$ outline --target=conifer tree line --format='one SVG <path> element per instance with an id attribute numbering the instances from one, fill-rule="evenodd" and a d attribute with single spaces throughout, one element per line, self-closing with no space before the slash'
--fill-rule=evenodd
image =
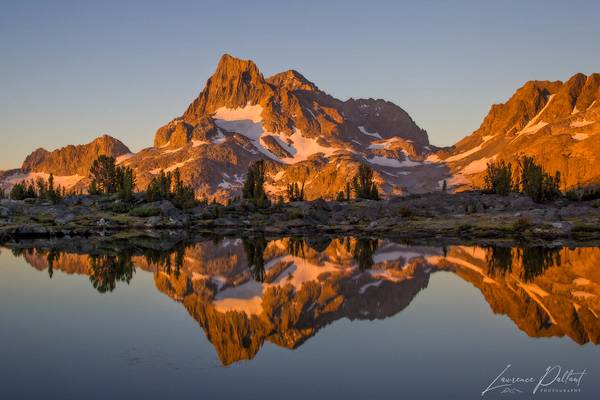
<path id="1" fill-rule="evenodd" d="M 186 209 L 193 208 L 197 203 L 195 197 L 195 192 L 192 186 L 184 184 L 181 178 L 179 168 L 174 171 L 165 173 L 162 169 L 159 174 L 151 180 L 146 190 L 146 197 L 148 201 L 152 201 L 169 200 L 177 207 L 181 209 Z"/>
<path id="2" fill-rule="evenodd" d="M 137 180 L 135 173 L 131 167 L 117 165 L 113 157 L 101 155 L 92 164 L 89 171 L 89 180 L 88 191 L 89 195 L 115 195 L 125 202 L 129 202 L 133 199 L 136 188 Z M 184 184 L 179 169 L 172 172 L 166 172 L 162 170 L 151 180 L 146 189 L 145 196 L 148 201 L 170 200 L 177 208 L 191 208 L 198 204 L 195 197 L 195 192 L 192 186 Z M 66 196 L 66 191 L 64 187 L 54 185 L 54 178 L 51 173 L 47 181 L 40 178 L 36 181 L 21 182 L 14 185 L 9 195 L 11 199 L 20 200 L 27 198 L 42 198 L 55 202 Z M 355 199 L 368 199 L 379 200 L 379 195 L 372 168 L 362 163 L 352 180 L 346 183 L 344 190 L 339 192 L 337 196 L 337 201 L 350 201 L 353 194 Z M 242 197 L 260 207 L 269 207 L 271 203 L 265 191 L 264 185 L 266 180 L 266 165 L 263 159 L 250 164 L 242 190 Z M 305 181 L 301 183 L 295 182 L 289 183 L 286 190 L 288 201 L 305 201 Z M 0 192 L 2 198 L 5 192 Z"/>
<path id="3" fill-rule="evenodd" d="M 361 199 L 380 200 L 379 192 L 374 179 L 373 169 L 369 166 L 365 164 L 360 164 L 357 174 L 353 178 L 351 182 L 346 182 L 345 190 L 339 191 L 336 197 L 336 201 L 343 202 L 349 202 L 351 199 L 351 193 L 353 192 L 356 199 Z"/>
<path id="4" fill-rule="evenodd" d="M 114 158 L 106 156 L 100 156 L 92 165 L 90 169 L 90 179 L 89 194 L 118 194 L 118 197 L 124 201 L 130 201 L 133 197 L 133 193 L 136 187 L 136 178 L 135 174 L 131 168 L 124 166 L 116 166 Z M 176 207 L 183 209 L 190 208 L 196 206 L 195 192 L 192 187 L 183 183 L 179 169 L 174 171 L 165 173 L 162 169 L 158 175 L 152 178 L 146 190 L 146 199 L 150 201 L 170 200 Z"/>
<path id="5" fill-rule="evenodd" d="M 561 175 L 559 170 L 553 176 L 542 167 L 534 157 L 524 155 L 519 158 L 515 166 L 503 160 L 488 162 L 484 177 L 483 192 L 506 196 L 511 193 L 521 193 L 540 203 L 556 199 L 561 196 L 560 187 Z M 114 157 L 101 155 L 92 164 L 89 171 L 89 182 L 88 191 L 90 195 L 116 194 L 119 199 L 129 203 L 133 199 L 137 181 L 136 176 L 132 168 L 125 166 L 117 166 Z M 176 207 L 183 209 L 191 208 L 198 204 L 193 186 L 184 184 L 180 171 L 177 169 L 172 172 L 160 171 L 149 183 L 145 193 L 146 199 L 150 201 L 170 200 Z M 21 200 L 29 198 L 42 199 L 55 203 L 67 195 L 66 187 L 55 185 L 55 177 L 51 173 L 47 179 L 40 178 L 16 183 L 7 195 L 12 199 Z M 360 164 L 356 175 L 337 193 L 336 200 L 340 202 L 349 202 L 352 198 L 380 200 L 379 190 L 375 182 L 373 169 L 368 164 Z M 261 159 L 250 164 L 242 190 L 242 197 L 261 208 L 269 207 L 271 203 L 265 191 L 266 173 L 266 162 Z M 305 181 L 288 183 L 286 190 L 288 202 L 305 201 Z M 0 190 L 0 198 L 6 197 L 4 190 Z M 446 191 L 447 185 L 445 180 L 441 191 Z"/>
<path id="6" fill-rule="evenodd" d="M 346 183 L 345 190 L 338 193 L 336 199 L 338 201 L 350 201 L 352 192 L 355 199 L 364 199 L 379 200 L 380 198 L 378 189 L 374 179 L 373 169 L 369 166 L 365 164 L 360 164 L 358 171 L 351 181 Z M 266 167 L 264 159 L 251 163 L 248 170 L 242 191 L 243 198 L 252 202 L 261 208 L 270 205 L 270 202 L 265 191 L 264 186 L 266 179 Z M 286 191 L 288 202 L 305 201 L 305 181 L 300 184 L 297 182 L 292 182 L 287 185 Z"/>
<path id="7" fill-rule="evenodd" d="M 58 185 L 55 186 L 53 174 L 50 174 L 48 178 L 44 179 L 40 177 L 35 180 L 24 181 L 15 184 L 12 188 L 9 195 L 12 200 L 23 200 L 28 198 L 37 199 L 43 199 L 55 203 L 67 195 L 65 187 Z"/>
<path id="8" fill-rule="evenodd" d="M 484 192 L 493 193 L 505 196 L 512 192 L 522 193 L 528 196 L 534 201 L 539 203 L 553 200 L 561 196 L 560 185 L 561 176 L 558 170 L 553 177 L 541 165 L 537 163 L 534 157 L 528 156 L 521 156 L 514 171 L 512 164 L 501 160 L 488 163 L 484 179 Z"/>
<path id="9" fill-rule="evenodd" d="M 90 183 L 88 189 L 89 194 L 111 194 L 118 193 L 121 199 L 128 201 L 133 197 L 133 192 L 136 186 L 136 175 L 130 167 L 122 166 L 116 166 L 115 159 L 112 157 L 101 155 L 93 162 L 89 172 Z"/>
<path id="10" fill-rule="evenodd" d="M 88 194 L 93 195 L 115 195 L 125 202 L 130 202 L 133 198 L 137 181 L 136 176 L 132 168 L 125 166 L 117 166 L 114 158 L 101 154 L 92 164 L 89 171 L 89 179 Z M 191 208 L 196 205 L 195 192 L 192 186 L 183 184 L 179 169 L 172 172 L 166 172 L 162 171 L 151 180 L 146 191 L 146 198 L 150 201 L 169 200 L 178 208 Z M 66 193 L 65 188 L 59 185 L 55 187 L 53 174 L 46 180 L 39 178 L 35 181 L 26 181 L 15 184 L 10 193 L 10 199 L 20 200 L 31 198 L 45 199 L 54 203 L 65 197 Z"/>
<path id="11" fill-rule="evenodd" d="M 299 201 L 304 201 L 304 181 L 303 181 L 300 187 L 297 182 L 291 183 L 289 184 L 287 190 L 288 199 L 290 202 Z"/>

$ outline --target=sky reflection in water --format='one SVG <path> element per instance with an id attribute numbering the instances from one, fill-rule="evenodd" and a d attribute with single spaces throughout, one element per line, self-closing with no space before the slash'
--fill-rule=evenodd
<path id="1" fill-rule="evenodd" d="M 512 364 L 514 375 L 541 376 L 548 365 L 561 364 L 564 368 L 587 369 L 580 392 L 569 395 L 575 398 L 594 398 L 598 393 L 600 322 L 600 248 L 524 248 L 453 246 L 446 248 L 404 245 L 380 240 L 346 238 L 312 241 L 287 238 L 274 241 L 230 239 L 181 245 L 168 252 L 77 253 L 62 249 L 2 249 L 0 256 L 0 344 L 1 398 L 102 398 L 137 397 L 230 398 L 235 396 L 304 398 L 309 395 L 325 398 L 384 398 L 406 396 L 425 398 L 452 396 L 474 399 L 507 364 Z M 485 397 L 507 396 L 493 391 Z"/>

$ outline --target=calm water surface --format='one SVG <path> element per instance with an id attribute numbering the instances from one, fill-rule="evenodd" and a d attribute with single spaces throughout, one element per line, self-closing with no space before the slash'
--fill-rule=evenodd
<path id="1" fill-rule="evenodd" d="M 545 379 L 549 384 L 533 395 L 534 383 L 514 384 L 509 395 L 500 388 L 488 391 L 482 398 L 553 398 L 596 399 L 600 397 L 600 248 L 526 248 L 455 246 L 445 248 L 405 245 L 386 241 L 345 238 L 315 241 L 288 238 L 274 241 L 230 239 L 182 245 L 168 252 L 69 250 L 68 244 L 56 248 L 0 249 L 0 399 L 58 398 L 63 399 L 172 398 L 189 399 L 304 399 L 477 398 L 509 364 L 505 377 L 533 378 L 536 384 L 550 366 L 560 366 L 564 382 L 551 382 L 555 369 Z"/>

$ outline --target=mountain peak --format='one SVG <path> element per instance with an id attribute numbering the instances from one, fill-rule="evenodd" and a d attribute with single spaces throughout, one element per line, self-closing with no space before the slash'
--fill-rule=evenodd
<path id="1" fill-rule="evenodd" d="M 129 148 L 116 138 L 105 134 L 96 138 L 90 143 L 79 145 L 69 145 L 64 147 L 50 152 L 42 148 L 36 150 L 27 156 L 21 167 L 22 171 L 52 173 L 56 175 L 76 175 L 86 176 L 93 161 L 100 155 L 104 155 L 115 157 L 126 154 L 130 152 Z"/>
<path id="2" fill-rule="evenodd" d="M 262 76 L 258 68 L 255 63 L 251 60 L 246 60 L 234 57 L 228 54 L 224 54 L 220 59 L 217 65 L 217 67 L 212 77 L 218 76 L 225 77 L 230 77 L 235 76 L 239 74 L 247 73 L 251 75 L 258 75 Z"/>
<path id="3" fill-rule="evenodd" d="M 292 91 L 296 90 L 317 91 L 319 90 L 317 86 L 304 77 L 302 74 L 295 70 L 291 69 L 291 70 L 284 71 L 267 78 L 267 82 L 285 90 Z"/>
<path id="4" fill-rule="evenodd" d="M 266 82 L 261 72 L 253 61 L 239 59 L 228 54 L 224 54 L 221 58 L 214 73 L 208 80 L 205 87 L 200 94 L 190 105 L 182 117 L 185 122 L 194 124 L 205 115 L 213 113 L 220 107 L 237 108 L 243 107 L 247 104 L 257 104 L 263 99 L 272 95 L 273 90 Z"/>

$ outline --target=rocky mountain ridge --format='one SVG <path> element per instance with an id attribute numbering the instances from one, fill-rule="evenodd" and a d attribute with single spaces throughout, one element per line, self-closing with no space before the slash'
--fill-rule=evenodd
<path id="1" fill-rule="evenodd" d="M 101 155 L 106 155 L 120 160 L 132 154 L 127 146 L 120 141 L 108 135 L 102 135 L 88 144 L 78 145 L 71 145 L 51 151 L 40 148 L 28 155 L 19 169 L 8 171 L 0 176 L 0 187 L 7 189 L 19 182 L 39 178 L 47 179 L 50 173 L 54 174 L 56 183 L 72 190 L 84 191 L 87 187 L 87 176 L 92 163 Z"/>
<path id="2" fill-rule="evenodd" d="M 239 194 L 248 165 L 259 158 L 267 161 L 267 193 L 274 198 L 284 194 L 288 183 L 304 182 L 306 199 L 334 198 L 353 176 L 362 162 L 372 166 L 382 196 L 439 191 L 445 179 L 452 190 L 465 190 L 481 186 L 487 162 L 501 159 L 515 163 L 521 154 L 533 155 L 552 173 L 560 171 L 563 178 L 562 189 L 600 183 L 600 122 L 600 74 L 577 74 L 566 81 L 530 81 L 516 91 L 506 103 L 493 105 L 479 128 L 450 148 L 442 149 L 429 144 L 428 136 L 403 109 L 385 100 L 363 99 L 339 100 L 327 94 L 297 71 L 289 70 L 265 78 L 254 62 L 224 55 L 203 89 L 182 114 L 157 130 L 152 146 L 132 155 L 123 143 L 106 135 L 87 145 L 70 146 L 50 152 L 40 148 L 27 157 L 20 170 L 3 172 L 0 176 L 1 185 L 6 189 L 20 180 L 53 173 L 64 186 L 85 190 L 87 171 L 92 160 L 99 154 L 108 154 L 135 170 L 140 191 L 162 170 L 172 171 L 179 167 L 183 180 L 195 187 L 197 197 L 221 201 Z"/>
<path id="3" fill-rule="evenodd" d="M 451 184 L 463 189 L 480 186 L 487 162 L 494 160 L 504 160 L 516 164 L 518 157 L 524 154 L 534 156 L 551 174 L 560 170 L 562 181 L 561 189 L 598 184 L 600 180 L 600 116 L 600 74 L 595 73 L 590 75 L 576 74 L 564 83 L 560 81 L 530 81 L 520 88 L 515 93 L 506 103 L 493 105 L 479 129 L 457 143 L 451 150 L 433 155 L 429 159 L 447 164 L 452 172 Z"/>

